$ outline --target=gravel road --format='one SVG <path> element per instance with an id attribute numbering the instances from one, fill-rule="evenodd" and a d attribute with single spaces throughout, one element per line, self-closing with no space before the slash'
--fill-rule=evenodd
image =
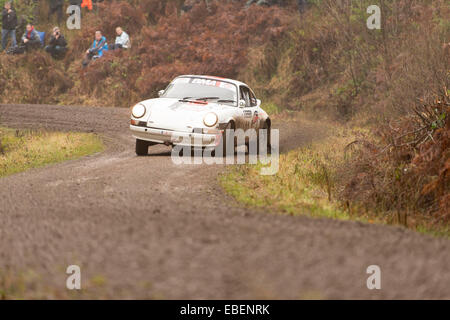
<path id="1" fill-rule="evenodd" d="M 192 165 L 176 165 L 172 163 L 169 148 L 164 146 L 151 147 L 149 157 L 135 157 L 134 142 L 128 129 L 128 109 L 34 105 L 0 105 L 0 125 L 16 128 L 45 128 L 69 131 L 95 132 L 102 136 L 108 148 L 103 153 L 11 176 L 0 180 L 0 290 L 4 297 L 36 298 L 191 299 L 299 299 L 311 298 L 332 299 L 361 299 L 450 298 L 450 241 L 422 235 L 396 227 L 367 225 L 361 223 L 287 216 L 242 207 L 224 193 L 217 182 L 217 175 L 224 170 L 224 166 Z M 306 144 L 323 136 L 317 129 L 294 122 L 280 124 L 283 151 Z M 80 265 L 83 289 L 78 293 L 66 289 L 66 268 L 70 265 Z M 382 272 L 382 290 L 368 290 L 366 269 L 369 265 L 379 265 Z"/>

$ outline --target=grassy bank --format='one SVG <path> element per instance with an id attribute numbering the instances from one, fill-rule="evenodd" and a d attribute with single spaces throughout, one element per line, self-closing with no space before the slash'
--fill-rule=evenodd
<path id="1" fill-rule="evenodd" d="M 77 133 L 50 132 L 39 130 L 16 130 L 0 127 L 0 178 L 27 170 L 73 159 L 99 152 L 103 150 L 103 144 L 99 137 L 93 134 Z"/>
<path id="2" fill-rule="evenodd" d="M 260 165 L 244 165 L 233 167 L 220 177 L 220 181 L 223 188 L 240 202 L 246 205 L 260 207 L 267 207 L 291 215 L 300 215 L 305 214 L 315 217 L 337 218 L 347 220 L 351 219 L 351 213 L 340 206 L 335 200 L 334 194 L 336 187 L 336 169 L 344 157 L 339 148 L 350 142 L 351 138 L 351 130 L 335 127 L 335 134 L 324 140 L 302 148 L 280 155 L 279 171 L 276 175 L 270 176 L 260 175 Z M 357 219 L 368 221 L 368 217 L 361 215 Z"/>
<path id="3" fill-rule="evenodd" d="M 395 225 L 400 225 L 419 232 L 441 236 L 450 237 L 450 229 L 448 225 L 427 219 L 423 215 L 411 213 L 407 216 L 394 210 L 384 210 L 359 202 L 351 202 L 343 195 L 346 185 L 348 161 L 353 158 L 358 151 L 352 143 L 363 136 L 367 138 L 370 133 L 367 129 L 345 127 L 340 125 L 335 125 L 327 138 L 302 148 L 294 150 L 280 156 L 279 171 L 275 176 L 261 176 L 259 165 L 245 165 L 230 167 L 219 179 L 224 190 L 230 194 L 239 202 L 247 206 L 267 208 L 279 213 L 293 215 L 305 215 L 316 218 L 328 218 L 344 220 L 353 220 L 368 223 Z"/>

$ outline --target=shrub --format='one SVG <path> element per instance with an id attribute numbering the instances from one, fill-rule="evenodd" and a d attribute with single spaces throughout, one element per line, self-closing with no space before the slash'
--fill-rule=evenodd
<path id="1" fill-rule="evenodd" d="M 170 2 L 165 6 L 155 7 L 160 9 L 147 18 L 143 14 L 154 1 L 142 1 L 135 8 L 125 1 L 102 5 L 102 14 L 98 16 L 91 15 L 85 19 L 84 28 L 73 41 L 73 49 L 69 54 L 68 59 L 73 59 L 77 65 L 68 67 L 75 73 L 81 60 L 82 52 L 87 48 L 95 30 L 108 30 L 106 35 L 110 42 L 114 39 L 113 33 L 117 25 L 121 25 L 131 35 L 133 46 L 129 52 L 107 52 L 103 58 L 93 63 L 81 74 L 80 85 L 73 88 L 70 93 L 74 98 L 70 103 L 83 103 L 87 96 L 95 96 L 95 102 L 90 102 L 99 105 L 128 106 L 135 101 L 155 96 L 158 90 L 162 89 L 176 76 L 183 74 L 206 74 L 227 77 L 236 77 L 247 64 L 247 52 L 251 46 L 259 45 L 280 36 L 287 30 L 291 16 L 286 10 L 279 8 L 254 7 L 250 10 L 242 10 L 242 7 L 231 4 L 214 2 L 208 8 L 202 3 L 194 7 L 188 14 L 178 15 L 175 5 Z M 150 22 L 157 20 L 155 26 Z"/>
<path id="2" fill-rule="evenodd" d="M 296 110 L 305 108 L 304 100 L 314 95 L 316 101 L 306 103 L 308 110 L 335 115 L 341 119 L 348 120 L 360 112 L 373 113 L 375 119 L 384 116 L 402 115 L 421 98 L 429 102 L 437 95 L 442 95 L 444 87 L 450 87 L 448 68 L 450 61 L 449 51 L 442 48 L 450 37 L 450 23 L 444 17 L 450 16 L 450 8 L 447 1 L 439 0 L 425 2 L 417 0 L 383 1 L 381 5 L 383 21 L 381 30 L 370 30 L 366 27 L 367 7 L 373 3 L 368 0 L 358 1 L 344 0 L 340 1 L 324 0 L 314 1 L 315 5 L 298 20 L 294 27 L 290 28 L 286 38 L 280 39 L 273 43 L 264 43 L 261 47 L 250 50 L 251 67 L 242 74 L 244 80 L 253 84 L 277 102 L 283 101 L 286 107 Z"/>
<path id="3" fill-rule="evenodd" d="M 37 51 L 32 54 L 14 56 L 0 55 L 0 93 L 3 103 L 57 103 L 60 95 L 65 93 L 74 85 L 69 76 L 65 73 L 61 63 L 57 63 L 48 55 L 44 52 Z"/>
<path id="4" fill-rule="evenodd" d="M 406 223 L 406 215 L 418 215 L 432 221 L 450 222 L 449 202 L 450 186 L 450 122 L 448 117 L 450 110 L 450 97 L 446 95 L 430 105 L 424 105 L 414 108 L 415 113 L 387 123 L 378 130 L 378 139 L 367 139 L 363 137 L 348 146 L 347 151 L 352 150 L 353 156 L 349 160 L 346 167 L 341 168 L 341 181 L 345 186 L 341 193 L 341 198 L 357 205 L 363 205 L 372 210 L 402 215 L 400 220 Z"/>

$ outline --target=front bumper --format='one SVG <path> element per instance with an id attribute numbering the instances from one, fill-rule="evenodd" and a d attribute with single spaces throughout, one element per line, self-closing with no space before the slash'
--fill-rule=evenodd
<path id="1" fill-rule="evenodd" d="M 221 133 L 214 134 L 192 133 L 175 131 L 130 125 L 130 128 L 135 138 L 141 140 L 170 145 L 176 145 L 196 147 L 215 147 L 219 145 L 222 137 Z"/>

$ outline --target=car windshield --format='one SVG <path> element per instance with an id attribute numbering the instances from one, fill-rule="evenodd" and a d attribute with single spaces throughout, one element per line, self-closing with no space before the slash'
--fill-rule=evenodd
<path id="1" fill-rule="evenodd" d="M 189 77 L 182 77 L 174 80 L 167 88 L 161 97 L 166 98 L 174 98 L 182 100 L 206 100 L 216 101 L 220 103 L 231 104 L 237 106 L 237 87 L 231 83 L 223 81 L 210 79 Z"/>

